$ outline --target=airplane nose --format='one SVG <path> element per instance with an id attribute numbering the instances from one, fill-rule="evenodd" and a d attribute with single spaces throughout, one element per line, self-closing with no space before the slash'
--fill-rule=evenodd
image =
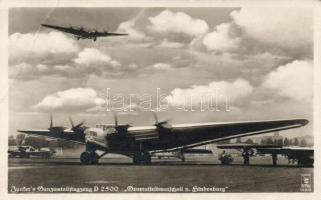
<path id="1" fill-rule="evenodd" d="M 303 126 L 308 124 L 310 122 L 306 119 L 302 119 L 301 122 L 301 123 Z"/>

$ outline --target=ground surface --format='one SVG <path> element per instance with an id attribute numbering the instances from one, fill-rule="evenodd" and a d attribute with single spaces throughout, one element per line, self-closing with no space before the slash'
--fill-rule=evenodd
<path id="1" fill-rule="evenodd" d="M 289 165 L 285 159 L 279 159 L 280 166 L 276 167 L 271 167 L 271 157 L 260 157 L 251 160 L 252 166 L 242 166 L 242 158 L 236 158 L 234 164 L 229 166 L 223 166 L 219 164 L 217 160 L 207 156 L 190 158 L 184 163 L 176 159 L 154 160 L 152 164 L 147 166 L 137 166 L 132 164 L 130 159 L 124 158 L 114 158 L 102 159 L 99 165 L 87 166 L 79 164 L 79 159 L 65 158 L 56 158 L 47 160 L 41 159 L 9 159 L 8 192 L 68 192 L 77 190 L 81 192 L 137 192 L 146 191 L 166 192 L 175 186 L 176 191 L 183 192 L 217 192 L 223 191 L 228 192 L 300 192 L 302 189 L 302 184 L 301 175 L 307 174 L 313 177 L 313 168 L 299 168 L 294 165 Z"/>

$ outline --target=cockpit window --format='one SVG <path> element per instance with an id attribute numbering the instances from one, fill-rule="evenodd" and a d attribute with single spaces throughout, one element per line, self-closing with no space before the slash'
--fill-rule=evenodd
<path id="1" fill-rule="evenodd" d="M 96 126 L 94 127 L 102 129 L 105 131 L 109 129 L 109 128 L 113 128 L 114 126 L 115 125 L 105 124 L 96 124 Z"/>
<path id="2" fill-rule="evenodd" d="M 114 128 L 108 128 L 106 131 L 106 133 L 107 135 L 112 134 L 116 132 L 116 129 Z"/>
<path id="3" fill-rule="evenodd" d="M 90 130 L 89 135 L 93 136 L 97 136 L 97 132 L 91 131 Z"/>

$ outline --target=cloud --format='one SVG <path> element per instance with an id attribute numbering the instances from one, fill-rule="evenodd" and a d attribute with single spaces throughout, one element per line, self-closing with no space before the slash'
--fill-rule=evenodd
<path id="1" fill-rule="evenodd" d="M 311 53 L 311 46 L 313 42 L 313 10 L 308 8 L 277 8 L 273 7 L 257 8 L 251 8 L 247 7 L 236 11 L 234 11 L 230 14 L 234 21 L 233 22 L 241 28 L 246 35 L 264 44 L 270 44 L 281 48 L 294 50 L 292 51 L 303 53 L 309 48 Z"/>
<path id="2" fill-rule="evenodd" d="M 71 69 L 71 67 L 67 65 L 57 65 L 53 67 L 55 70 L 62 71 L 66 71 Z"/>
<path id="3" fill-rule="evenodd" d="M 39 103 L 34 106 L 34 109 L 42 111 L 75 111 L 86 110 L 92 108 L 96 106 L 101 106 L 105 104 L 105 100 L 101 98 L 98 98 L 97 95 L 96 91 L 91 88 L 73 88 L 66 90 L 57 92 L 53 94 L 51 94 L 43 98 Z"/>
<path id="4" fill-rule="evenodd" d="M 173 69 L 171 65 L 167 63 L 157 63 L 152 66 L 154 69 L 161 70 L 172 70 Z"/>
<path id="5" fill-rule="evenodd" d="M 160 47 L 173 48 L 177 48 L 181 47 L 185 44 L 189 44 L 190 40 L 197 36 L 204 34 L 208 31 L 208 24 L 204 20 L 193 18 L 189 15 L 183 12 L 175 12 L 168 10 L 164 10 L 160 12 L 155 10 L 144 9 L 140 12 L 133 18 L 123 22 L 119 24 L 117 31 L 120 32 L 125 32 L 129 34 L 128 36 L 121 38 L 117 38 L 113 40 L 114 45 L 125 44 L 128 46 L 131 44 L 139 45 L 137 44 L 148 46 L 153 45 L 160 44 Z"/>
<path id="6" fill-rule="evenodd" d="M 9 77 L 11 78 L 18 77 L 20 74 L 27 73 L 32 70 L 33 70 L 33 67 L 29 64 L 24 62 L 13 66 L 11 66 L 9 67 L 10 71 L 9 69 Z M 36 71 L 36 68 L 35 69 Z"/>
<path id="7" fill-rule="evenodd" d="M 112 60 L 112 58 L 108 55 L 101 53 L 98 49 L 92 48 L 86 48 L 82 50 L 84 51 L 79 52 L 78 57 L 72 60 L 75 62 L 75 63 L 83 65 L 89 65 L 97 63 L 108 63 L 115 67 L 119 66 L 120 64 L 118 61 Z"/>
<path id="8" fill-rule="evenodd" d="M 14 65 L 9 67 L 9 78 L 22 79 L 24 80 L 33 78 L 40 74 L 45 74 L 49 72 L 50 70 L 50 68 L 46 65 L 41 64 L 33 65 L 23 62 L 16 65 Z"/>
<path id="9" fill-rule="evenodd" d="M 143 14 L 141 13 L 132 19 L 121 23 L 120 24 L 117 30 L 119 32 L 123 32 L 128 34 L 130 34 L 123 39 L 131 41 L 133 42 L 137 42 L 148 41 L 152 40 L 152 38 L 146 35 L 146 33 L 142 30 L 140 30 L 140 28 L 137 22 L 142 16 Z"/>
<path id="10" fill-rule="evenodd" d="M 34 79 L 38 79 L 43 76 L 49 77 L 50 76 L 55 76 L 66 77 L 70 75 L 70 71 L 71 72 L 75 71 L 73 66 L 65 65 L 57 65 L 37 64 L 32 64 L 24 62 L 18 64 L 9 66 L 9 78 L 14 79 L 21 80 L 25 80 L 23 81 Z"/>
<path id="11" fill-rule="evenodd" d="M 239 47 L 241 39 L 237 37 L 232 37 L 230 32 L 232 31 L 231 28 L 231 24 L 227 23 L 223 23 L 217 26 L 216 26 L 214 31 L 209 33 L 205 35 L 203 39 L 203 43 L 207 48 L 209 50 L 224 51 L 228 51 L 235 50 Z"/>
<path id="12" fill-rule="evenodd" d="M 190 47 L 199 51 L 210 52 L 215 51 L 221 53 L 225 53 L 232 52 L 241 55 L 254 55 L 258 54 L 269 53 L 274 55 L 289 56 L 295 59 L 299 59 L 312 58 L 313 32 L 313 13 L 311 9 L 307 8 L 275 8 L 271 7 L 263 8 L 253 8 L 248 7 L 235 10 L 230 13 L 232 21 L 222 23 L 216 26 L 207 33 L 194 38 L 190 43 Z"/>
<path id="13" fill-rule="evenodd" d="M 164 10 L 156 16 L 154 17 L 149 17 L 149 20 L 151 24 L 148 28 L 156 32 L 165 33 L 182 33 L 191 36 L 197 36 L 206 33 L 208 30 L 208 24 L 203 20 L 199 19 L 195 19 L 191 17 L 185 13 L 181 12 L 176 12 L 176 13 L 169 10 Z"/>
<path id="14" fill-rule="evenodd" d="M 36 66 L 39 71 L 48 71 L 49 70 L 48 66 L 41 64 L 40 64 Z"/>
<path id="15" fill-rule="evenodd" d="M 184 46 L 184 44 L 182 43 L 176 42 L 172 42 L 170 41 L 166 38 L 162 40 L 162 42 L 156 47 L 163 48 L 180 48 Z"/>
<path id="16" fill-rule="evenodd" d="M 192 99 L 193 104 L 199 104 L 203 102 L 211 101 L 211 98 L 217 98 L 218 101 L 226 101 L 227 97 L 230 102 L 234 102 L 249 95 L 253 90 L 253 88 L 250 83 L 246 80 L 239 78 L 232 82 L 224 81 L 214 81 L 207 85 L 199 85 L 190 87 L 186 89 L 176 88 L 170 92 L 171 94 L 165 98 L 172 105 L 182 105 L 191 99 Z"/>
<path id="17" fill-rule="evenodd" d="M 10 65 L 9 76 L 11 78 L 23 80 L 28 80 L 38 78 L 41 76 L 55 76 L 66 77 L 70 78 L 83 79 L 87 77 L 91 74 L 95 74 L 108 77 L 112 76 L 116 77 L 122 75 L 122 71 L 126 71 L 127 68 L 123 67 L 119 61 L 113 59 L 106 53 L 104 53 L 97 49 L 93 48 L 85 48 L 77 54 L 77 56 L 67 62 L 59 64 L 52 63 L 45 60 L 36 64 L 35 62 L 27 63 L 29 62 L 24 62 L 14 65 Z"/>
<path id="18" fill-rule="evenodd" d="M 48 33 L 25 33 L 27 34 L 17 33 L 11 34 L 9 37 L 9 54 L 11 60 L 20 59 L 27 59 L 43 57 L 53 55 L 59 56 L 65 54 L 72 54 L 77 53 L 80 49 L 78 45 L 73 40 L 61 33 L 57 32 L 50 32 Z"/>
<path id="19" fill-rule="evenodd" d="M 128 65 L 128 68 L 132 70 L 134 70 L 138 68 L 138 65 L 136 63 L 132 63 Z"/>
<path id="20" fill-rule="evenodd" d="M 279 96 L 290 98 L 292 100 L 310 102 L 313 96 L 313 67 L 311 62 L 307 61 L 299 60 L 295 60 L 295 61 L 279 67 L 267 75 L 265 80 L 262 85 L 265 88 L 275 90 Z"/>

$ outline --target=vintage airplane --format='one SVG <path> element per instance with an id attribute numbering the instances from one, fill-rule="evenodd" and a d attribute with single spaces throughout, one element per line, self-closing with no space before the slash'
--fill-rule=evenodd
<path id="1" fill-rule="evenodd" d="M 48 148 L 41 148 L 37 149 L 31 146 L 9 146 L 8 155 L 13 158 L 16 157 L 24 158 L 37 157 L 49 159 L 50 158 L 57 152 L 52 149 Z"/>
<path id="2" fill-rule="evenodd" d="M 113 33 L 105 31 L 100 32 L 96 30 L 92 30 L 92 31 L 86 29 L 82 27 L 71 27 L 73 26 L 68 27 L 64 27 L 51 25 L 45 24 L 40 24 L 44 27 L 50 28 L 61 31 L 67 33 L 73 34 L 77 39 L 77 40 L 82 39 L 93 39 L 93 41 L 96 41 L 98 37 L 102 37 L 117 36 L 124 36 L 129 34 L 121 33 Z"/>
<path id="3" fill-rule="evenodd" d="M 278 154 L 283 155 L 287 157 L 289 161 L 295 161 L 299 167 L 306 166 L 313 166 L 314 162 L 314 150 L 313 148 L 303 147 L 284 147 L 280 148 L 265 148 L 258 150 L 263 154 L 271 154 L 272 156 L 273 161 L 273 165 L 277 165 L 277 156 Z"/>
<path id="4" fill-rule="evenodd" d="M 312 148 L 302 147 L 284 147 L 280 145 L 276 145 L 270 144 L 272 145 L 248 144 L 227 144 L 223 145 L 217 145 L 217 148 L 222 149 L 235 149 L 240 151 L 241 152 L 244 159 L 244 164 L 249 166 L 250 162 L 249 158 L 253 156 L 260 155 L 270 154 L 272 157 L 273 165 L 276 166 L 277 164 L 277 157 L 278 155 L 282 155 L 288 158 L 289 161 L 296 161 L 298 166 L 313 166 L 314 160 L 314 151 Z M 222 157 L 221 160 L 222 164 L 231 164 L 229 163 L 224 163 L 224 159 Z"/>
<path id="5" fill-rule="evenodd" d="M 185 162 L 186 158 L 185 155 L 188 154 L 212 154 L 212 152 L 211 150 L 203 149 L 197 149 L 192 148 L 188 149 L 182 149 L 178 151 L 164 152 L 152 152 L 151 155 L 153 157 L 155 157 L 159 159 L 168 158 L 177 158 L 181 160 L 183 162 Z"/>
<path id="6" fill-rule="evenodd" d="M 60 127 L 53 127 L 51 118 L 50 128 L 46 130 L 18 130 L 19 132 L 36 135 L 66 140 L 86 145 L 86 151 L 80 155 L 80 161 L 84 164 L 93 164 L 98 163 L 99 159 L 108 153 L 122 154 L 132 158 L 135 164 L 147 164 L 151 162 L 151 153 L 160 152 L 166 152 L 183 150 L 219 141 L 246 136 L 254 135 L 283 130 L 301 127 L 307 124 L 309 120 L 301 119 L 266 121 L 244 122 L 203 123 L 193 124 L 170 125 L 167 121 L 158 121 L 156 114 L 154 114 L 155 124 L 151 126 L 134 127 L 128 124 L 118 124 L 117 115 L 114 116 L 115 124 L 101 125 L 91 128 L 83 126 L 83 122 L 75 126 L 70 118 L 72 128 Z M 102 155 L 98 155 L 97 150 L 103 151 Z"/>

